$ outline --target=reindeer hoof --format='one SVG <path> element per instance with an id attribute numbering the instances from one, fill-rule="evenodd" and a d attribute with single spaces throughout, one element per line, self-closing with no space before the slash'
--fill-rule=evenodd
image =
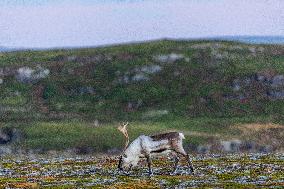
<path id="1" fill-rule="evenodd" d="M 173 176 L 177 174 L 177 172 L 175 171 L 173 172 L 171 172 L 170 175 Z"/>
<path id="2" fill-rule="evenodd" d="M 192 166 L 190 168 L 190 172 L 193 176 L 194 174 L 194 170 Z"/>

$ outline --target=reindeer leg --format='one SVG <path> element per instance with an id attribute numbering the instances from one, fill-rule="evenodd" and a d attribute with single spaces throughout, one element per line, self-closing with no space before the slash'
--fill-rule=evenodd
<path id="1" fill-rule="evenodd" d="M 133 165 L 131 164 L 129 167 L 128 172 L 129 174 L 131 170 L 132 172 Z"/>
<path id="2" fill-rule="evenodd" d="M 173 174 L 171 175 L 175 174 L 178 166 L 179 158 L 177 154 L 176 154 L 174 158 L 174 168 L 171 174 Z"/>
<path id="3" fill-rule="evenodd" d="M 182 149 L 174 150 L 179 154 L 180 154 L 186 158 L 188 164 L 188 168 L 189 168 L 192 174 L 194 174 L 194 169 L 192 163 L 190 159 L 189 154 L 187 154 L 183 148 Z"/>
<path id="4" fill-rule="evenodd" d="M 189 154 L 187 154 L 186 157 L 188 164 L 188 166 L 192 174 L 194 174 L 194 170 L 192 162 L 190 158 Z"/>
<path id="5" fill-rule="evenodd" d="M 122 162 L 122 156 L 119 157 L 118 167 L 118 171 L 122 171 L 123 170 L 121 166 Z"/>
<path id="6" fill-rule="evenodd" d="M 146 157 L 148 165 L 148 170 L 149 176 L 152 176 L 153 174 L 151 166 L 152 162 L 150 158 L 150 155 L 146 155 Z"/>

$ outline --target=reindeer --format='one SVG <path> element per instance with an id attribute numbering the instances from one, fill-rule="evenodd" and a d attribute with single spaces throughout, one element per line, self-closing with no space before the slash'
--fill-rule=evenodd
<path id="1" fill-rule="evenodd" d="M 194 170 L 189 155 L 185 151 L 182 144 L 182 140 L 185 139 L 184 134 L 177 132 L 171 132 L 149 136 L 142 135 L 137 138 L 129 145 L 129 138 L 127 130 L 128 121 L 126 124 L 119 125 L 118 130 L 123 133 L 126 139 L 125 147 L 122 154 L 119 159 L 118 168 L 121 171 L 123 171 L 123 168 L 128 168 L 128 172 L 134 166 L 136 166 L 141 158 L 146 158 L 148 165 L 148 172 L 150 176 L 153 175 L 152 169 L 152 165 L 151 156 L 162 155 L 168 155 L 169 153 L 173 154 L 175 158 L 174 165 L 173 174 L 175 173 L 178 165 L 179 159 L 179 155 L 185 157 L 188 163 L 188 167 L 192 174 L 194 174 Z"/>

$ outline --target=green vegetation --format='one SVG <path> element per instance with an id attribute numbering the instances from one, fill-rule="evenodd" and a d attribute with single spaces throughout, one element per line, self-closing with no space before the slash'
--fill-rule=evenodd
<path id="1" fill-rule="evenodd" d="M 0 183 L 0 187 L 19 188 L 113 188 L 117 189 L 130 188 L 227 188 L 283 188 L 283 168 L 284 163 L 283 158 L 283 154 L 273 155 L 228 155 L 219 157 L 209 156 L 204 157 L 200 156 L 193 160 L 196 169 L 194 175 L 187 173 L 186 161 L 182 161 L 175 175 L 170 175 L 172 168 L 173 162 L 166 159 L 155 159 L 153 162 L 154 175 L 150 178 L 147 174 L 147 170 L 145 161 L 140 162 L 139 167 L 135 168 L 127 175 L 121 172 L 117 172 L 116 163 L 117 165 L 117 159 L 113 157 L 102 158 L 98 157 L 81 156 L 65 157 L 41 156 L 30 159 L 27 157 L 1 157 L 2 166 L 5 171 L 1 172 Z"/>
<path id="2" fill-rule="evenodd" d="M 0 78 L 3 82 L 0 86 L 0 122 L 3 127 L 10 127 L 18 129 L 21 133 L 20 143 L 23 147 L 44 150 L 60 150 L 72 148 L 85 149 L 81 151 L 102 152 L 123 146 L 123 139 L 117 132 L 115 127 L 119 121 L 130 121 L 131 125 L 129 129 L 132 139 L 143 133 L 148 134 L 170 130 L 183 131 L 186 135 L 186 145 L 192 144 L 196 145 L 208 142 L 214 138 L 223 139 L 239 136 L 242 132 L 233 125 L 249 123 L 267 123 L 284 124 L 284 101 L 280 99 L 274 99 L 264 94 L 271 88 L 263 83 L 255 84 L 253 78 L 259 74 L 268 77 L 284 74 L 284 45 L 253 45 L 222 41 L 175 41 L 163 40 L 152 42 L 96 48 L 36 51 L 29 51 L 0 53 Z M 34 69 L 36 74 L 41 69 L 49 69 L 49 74 L 45 77 L 24 82 L 17 78 L 18 68 L 25 68 Z M 233 84 L 235 80 L 240 80 L 241 90 L 234 91 Z M 97 119 L 100 126 L 95 125 Z M 248 80 L 249 84 L 244 84 Z"/>

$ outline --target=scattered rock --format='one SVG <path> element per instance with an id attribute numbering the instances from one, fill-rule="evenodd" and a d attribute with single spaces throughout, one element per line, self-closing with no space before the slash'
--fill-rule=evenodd
<path id="1" fill-rule="evenodd" d="M 88 87 L 81 87 L 78 89 L 80 94 L 95 94 L 95 90 L 94 87 L 86 86 Z"/>
<path id="2" fill-rule="evenodd" d="M 7 145 L 1 145 L 0 148 L 0 154 L 3 155 L 9 155 L 13 153 L 13 150 L 11 146 Z"/>
<path id="3" fill-rule="evenodd" d="M 161 71 L 162 70 L 161 66 L 157 65 L 148 65 L 146 66 L 138 67 L 132 70 L 127 72 L 122 75 L 119 71 L 115 73 L 118 77 L 118 82 L 121 83 L 128 84 L 129 82 L 133 82 L 146 81 L 150 80 L 149 75 L 149 74 L 153 74 Z M 120 76 L 121 75 L 123 76 Z"/>
<path id="4" fill-rule="evenodd" d="M 260 82 L 264 82 L 268 80 L 267 79 L 264 75 L 258 74 L 257 73 L 255 77 L 256 81 Z"/>
<path id="5" fill-rule="evenodd" d="M 149 111 L 145 113 L 144 113 L 142 117 L 145 118 L 149 118 L 160 117 L 164 115 L 167 115 L 169 113 L 168 110 L 153 110 Z"/>
<path id="6" fill-rule="evenodd" d="M 202 154 L 209 153 L 210 152 L 211 146 L 209 145 L 199 145 L 197 148 L 197 152 Z"/>
<path id="7" fill-rule="evenodd" d="M 16 78 L 19 82 L 26 83 L 33 83 L 39 80 L 47 77 L 50 73 L 49 69 L 45 69 L 39 66 L 35 69 L 34 69 L 27 67 L 22 67 L 17 70 Z"/>
<path id="8" fill-rule="evenodd" d="M 148 81 L 149 79 L 150 78 L 144 75 L 146 74 L 142 73 L 138 73 L 132 77 L 132 81 Z"/>
<path id="9" fill-rule="evenodd" d="M 252 47 L 254 46 L 248 48 L 252 55 L 255 56 L 256 54 L 256 47 Z"/>
<path id="10" fill-rule="evenodd" d="M 2 83 L 4 82 L 2 78 L 0 78 L 0 84 L 4 84 Z"/>
<path id="11" fill-rule="evenodd" d="M 1 128 L 0 133 L 0 144 L 5 144 L 11 141 L 14 136 L 15 130 L 11 128 L 7 127 L 3 127 L 5 128 Z"/>
<path id="12" fill-rule="evenodd" d="M 258 47 L 257 51 L 258 49 L 258 52 L 262 53 L 266 50 L 265 49 L 264 47 Z"/>
<path id="13" fill-rule="evenodd" d="M 241 88 L 241 84 L 240 80 L 236 79 L 233 81 L 233 82 L 232 86 L 234 92 L 235 90 L 235 92 L 240 90 Z"/>
<path id="14" fill-rule="evenodd" d="M 71 62 L 76 60 L 77 58 L 77 56 L 73 55 L 74 56 L 69 56 L 67 57 L 67 61 Z"/>
<path id="15" fill-rule="evenodd" d="M 243 80 L 245 86 L 247 86 L 251 85 L 252 81 L 253 80 L 249 77 L 245 77 Z"/>
<path id="16" fill-rule="evenodd" d="M 15 75 L 16 71 L 14 68 L 10 67 L 3 67 L 5 68 L 0 68 L 0 77 L 13 76 Z"/>
<path id="17" fill-rule="evenodd" d="M 268 153 L 272 152 L 273 149 L 272 148 L 270 145 L 261 145 L 263 146 L 259 146 L 258 151 L 260 153 Z"/>
<path id="18" fill-rule="evenodd" d="M 137 73 L 130 79 L 133 81 L 145 81 L 149 80 L 148 74 L 153 74 L 158 72 L 162 70 L 161 66 L 157 65 L 147 65 L 149 66 L 144 66 L 137 68 L 133 69 L 135 70 L 133 71 Z M 129 80 L 129 78 L 125 78 L 124 80 Z"/>
<path id="19" fill-rule="evenodd" d="M 144 66 L 140 68 L 141 72 L 147 73 L 150 74 L 156 73 L 162 70 L 161 66 L 157 65 L 151 65 L 147 66 Z"/>
<path id="20" fill-rule="evenodd" d="M 221 141 L 221 145 L 222 145 L 224 153 L 225 152 L 238 152 L 240 149 L 240 147 L 242 143 L 240 140 L 231 140 L 229 141 Z"/>
<path id="21" fill-rule="evenodd" d="M 93 124 L 96 128 L 97 127 L 101 124 L 99 124 L 99 120 L 95 119 L 97 120 L 94 120 Z"/>
<path id="22" fill-rule="evenodd" d="M 256 150 L 256 146 L 255 142 L 249 141 L 246 141 L 242 142 L 242 143 L 240 147 L 240 150 L 243 152 L 254 152 Z"/>
<path id="23" fill-rule="evenodd" d="M 284 90 L 278 91 L 271 90 L 267 92 L 267 96 L 273 99 L 284 99 Z"/>
<path id="24" fill-rule="evenodd" d="M 231 86 L 232 89 L 235 94 L 233 96 L 237 97 L 236 98 L 241 100 L 241 96 L 247 97 L 252 95 L 257 92 L 257 95 L 262 95 L 262 97 L 268 97 L 275 100 L 284 98 L 284 75 L 271 75 L 271 71 L 266 73 L 258 73 L 253 76 L 249 76 L 242 78 L 238 78 L 233 80 Z"/>
<path id="25" fill-rule="evenodd" d="M 271 86 L 275 88 L 278 87 L 284 87 L 284 75 L 277 75 L 273 77 L 271 81 Z"/>
<path id="26" fill-rule="evenodd" d="M 184 55 L 182 54 L 171 53 L 171 54 L 164 55 L 160 55 L 154 56 L 154 60 L 161 63 L 173 63 L 179 60 L 184 59 Z"/>

